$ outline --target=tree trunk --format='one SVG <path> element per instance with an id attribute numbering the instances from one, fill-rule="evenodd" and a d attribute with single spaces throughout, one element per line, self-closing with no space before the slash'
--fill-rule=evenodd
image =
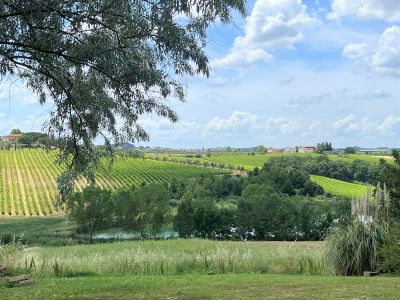
<path id="1" fill-rule="evenodd" d="M 90 223 L 88 227 L 89 227 L 90 242 L 92 245 L 93 241 L 93 228 L 94 226 L 93 225 L 95 224 L 91 223 Z"/>

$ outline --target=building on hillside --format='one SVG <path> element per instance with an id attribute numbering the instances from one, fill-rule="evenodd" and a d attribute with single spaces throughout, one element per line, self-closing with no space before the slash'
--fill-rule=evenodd
<path id="1" fill-rule="evenodd" d="M 284 149 L 283 153 L 297 153 L 298 151 L 298 147 L 296 146 L 289 146 L 285 148 Z"/>
<path id="2" fill-rule="evenodd" d="M 277 154 L 282 153 L 284 152 L 284 148 L 275 148 L 269 147 L 271 148 L 268 148 L 267 154 Z"/>
<path id="3" fill-rule="evenodd" d="M 10 134 L 9 135 L 1 136 L 0 139 L 2 142 L 16 143 L 18 140 L 22 135 L 23 134 Z"/>
<path id="4" fill-rule="evenodd" d="M 316 152 L 317 148 L 314 146 L 302 146 L 298 148 L 298 152 L 301 153 L 309 153 Z"/>

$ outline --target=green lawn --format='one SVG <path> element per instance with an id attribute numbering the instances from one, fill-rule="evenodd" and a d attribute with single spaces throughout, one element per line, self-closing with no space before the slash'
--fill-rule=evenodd
<path id="1" fill-rule="evenodd" d="M 112 277 L 96 277 L 92 276 L 76 278 L 37 278 L 31 286 L 12 288 L 0 288 L 0 299 L 7 299 L 133 299 L 399 299 L 400 277 L 347 277 L 257 274 L 228 274 L 226 275 L 196 275 L 174 276 L 134 276 Z"/>

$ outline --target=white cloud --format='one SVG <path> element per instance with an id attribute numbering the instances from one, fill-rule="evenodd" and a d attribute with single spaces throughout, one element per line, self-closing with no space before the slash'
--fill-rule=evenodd
<path id="1" fill-rule="evenodd" d="M 396 75 L 400 75 L 400 27 L 392 26 L 383 33 L 379 42 L 378 47 L 374 54 L 372 55 L 372 59 L 371 63 L 375 70 L 381 73 L 384 73 Z"/>
<path id="2" fill-rule="evenodd" d="M 377 73 L 389 75 L 400 76 L 400 27 L 396 26 L 393 26 L 388 28 L 384 31 L 375 47 L 364 44 L 348 44 L 343 50 L 343 55 L 357 62 L 360 62 L 366 65 Z"/>
<path id="3" fill-rule="evenodd" d="M 368 44 L 363 43 L 359 44 L 351 43 L 347 45 L 346 45 L 343 50 L 342 53 L 343 56 L 352 59 L 356 59 L 363 58 L 367 56 L 369 51 L 369 47 Z"/>
<path id="4" fill-rule="evenodd" d="M 235 48 L 230 51 L 226 56 L 218 60 L 214 60 L 211 64 L 215 67 L 228 67 L 243 68 L 249 66 L 256 65 L 262 63 L 268 62 L 273 60 L 273 56 L 264 50 L 259 48 L 254 48 L 251 46 L 247 48 Z"/>
<path id="5" fill-rule="evenodd" d="M 271 61 L 274 57 L 266 50 L 276 48 L 292 48 L 294 44 L 303 38 L 302 30 L 316 22 L 314 18 L 307 13 L 306 6 L 302 4 L 301 0 L 257 0 L 251 13 L 246 20 L 244 36 L 240 36 L 236 38 L 230 51 L 225 57 L 213 61 L 212 65 L 216 67 L 244 67 Z"/>
<path id="6" fill-rule="evenodd" d="M 149 118 L 147 119 L 143 119 L 139 122 L 145 129 L 163 131 L 171 132 L 175 130 L 185 131 L 189 130 L 198 129 L 200 128 L 200 125 L 196 122 L 192 121 L 192 122 L 181 120 L 183 121 L 178 121 L 177 123 L 173 123 L 167 119 L 163 118 L 151 119 L 153 118 Z"/>
<path id="7" fill-rule="evenodd" d="M 355 118 L 355 115 L 353 114 L 351 114 L 346 117 L 342 119 L 335 121 L 333 127 L 336 129 L 340 129 L 351 123 Z"/>
<path id="8" fill-rule="evenodd" d="M 327 15 L 327 19 L 339 19 L 347 16 L 362 19 L 366 19 L 383 20 L 391 22 L 395 22 L 400 21 L 400 1 L 396 0 L 333 0 L 332 5 L 331 3 L 332 12 Z"/>
<path id="9" fill-rule="evenodd" d="M 351 114 L 346 117 L 335 122 L 334 121 L 333 127 L 338 133 L 343 134 L 348 134 L 352 136 L 356 135 L 369 136 L 391 136 L 399 134 L 400 128 L 400 117 L 389 115 L 381 121 L 376 120 L 372 120 L 367 116 L 363 117 L 362 119 L 358 119 L 354 114 Z"/>
<path id="10" fill-rule="evenodd" d="M 209 130 L 221 131 L 224 130 L 232 130 L 242 128 L 253 129 L 257 126 L 258 117 L 254 115 L 247 112 L 235 111 L 227 118 L 223 118 L 215 117 L 206 124 L 206 129 Z"/>
<path id="11" fill-rule="evenodd" d="M 400 130 L 400 117 L 396 117 L 392 115 L 388 115 L 383 121 L 377 128 L 380 133 L 384 135 L 393 135 Z"/>

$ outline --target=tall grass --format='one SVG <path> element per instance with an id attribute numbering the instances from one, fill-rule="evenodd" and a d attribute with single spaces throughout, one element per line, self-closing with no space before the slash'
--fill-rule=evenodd
<path id="1" fill-rule="evenodd" d="M 365 271 L 376 271 L 378 266 L 378 250 L 386 231 L 384 226 L 374 222 L 367 222 L 360 218 L 352 221 L 346 226 L 335 228 L 328 237 L 327 240 L 326 256 L 328 261 L 333 267 L 335 274 L 340 275 L 360 275 Z"/>
<path id="2" fill-rule="evenodd" d="M 323 243 L 285 242 L 222 242 L 203 240 L 172 240 L 168 241 L 147 241 L 123 242 L 108 244 L 84 245 L 61 247 L 33 247 L 24 249 L 10 261 L 14 269 L 22 269 L 35 275 L 52 276 L 76 276 L 82 274 L 115 275 L 161 275 L 194 274 L 250 273 L 326 274 L 328 272 L 322 256 Z"/>

